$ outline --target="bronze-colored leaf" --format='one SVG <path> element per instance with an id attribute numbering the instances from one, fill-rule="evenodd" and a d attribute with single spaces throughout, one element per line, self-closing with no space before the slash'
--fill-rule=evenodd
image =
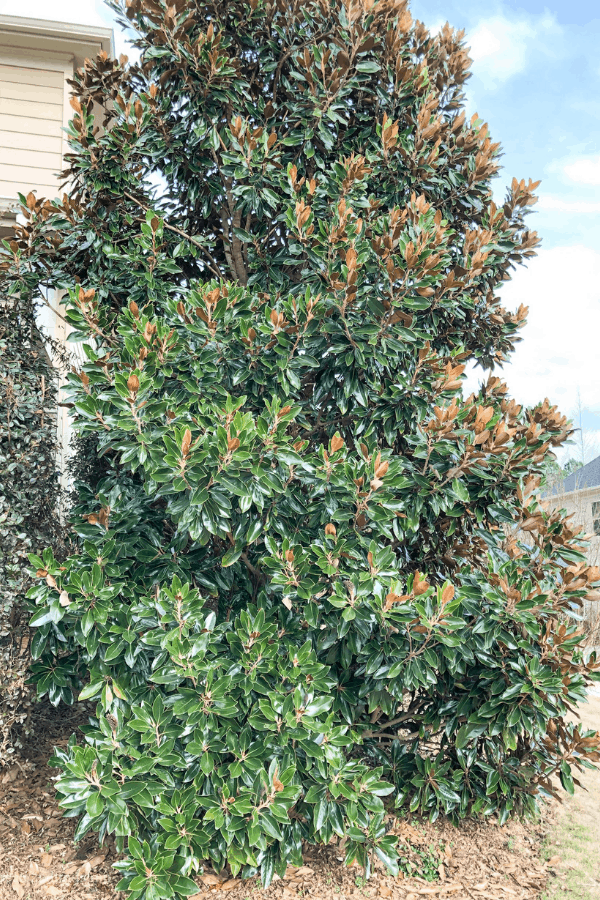
<path id="1" fill-rule="evenodd" d="M 331 439 L 331 452 L 334 453 L 342 449 L 345 445 L 344 441 L 338 433 Z"/>
<path id="2" fill-rule="evenodd" d="M 192 438 L 191 429 L 187 428 L 184 433 L 182 440 L 182 454 L 185 458 L 188 456 L 191 444 Z"/>

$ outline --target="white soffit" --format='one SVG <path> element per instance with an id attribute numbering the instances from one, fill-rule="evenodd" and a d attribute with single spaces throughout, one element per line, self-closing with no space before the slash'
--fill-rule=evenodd
<path id="1" fill-rule="evenodd" d="M 86 59 L 94 57 L 103 49 L 110 57 L 115 55 L 113 30 L 106 28 L 7 15 L 0 15 L 0 54 L 8 48 L 18 51 L 28 50 L 40 53 L 67 55 L 72 58 L 75 68 L 81 67 Z"/>

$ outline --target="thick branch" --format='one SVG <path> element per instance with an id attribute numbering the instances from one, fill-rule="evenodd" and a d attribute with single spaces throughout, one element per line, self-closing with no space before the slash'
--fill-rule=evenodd
<path id="1" fill-rule="evenodd" d="M 234 228 L 239 228 L 241 224 L 241 211 L 236 211 L 232 219 L 231 240 L 231 250 L 234 263 L 239 281 L 244 287 L 247 283 L 248 279 L 245 262 L 243 256 L 243 245 L 239 238 L 235 235 Z"/>
<path id="2" fill-rule="evenodd" d="M 414 718 L 414 711 L 407 711 L 396 718 L 383 724 L 382 729 L 368 731 L 363 733 L 364 738 L 379 736 L 386 732 L 386 730 L 407 720 Z"/>
<path id="3" fill-rule="evenodd" d="M 265 578 L 263 573 L 254 566 L 249 559 L 247 553 L 243 552 L 240 557 L 245 564 L 248 569 L 254 576 L 264 582 Z"/>
<path id="4" fill-rule="evenodd" d="M 229 231 L 227 219 L 227 211 L 225 207 L 221 207 L 220 213 L 222 226 L 222 235 L 223 247 L 227 263 L 232 277 L 237 279 L 237 273 L 231 250 L 231 245 L 229 237 Z"/>

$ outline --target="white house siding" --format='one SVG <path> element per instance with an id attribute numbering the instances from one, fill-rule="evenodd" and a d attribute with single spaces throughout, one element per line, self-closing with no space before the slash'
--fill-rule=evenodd
<path id="1" fill-rule="evenodd" d="M 66 148 L 63 127 L 69 119 L 65 104 L 68 100 L 67 78 L 73 75 L 73 56 L 69 54 L 41 54 L 34 51 L 7 45 L 0 41 L 0 196 L 13 199 L 20 192 L 26 194 L 32 189 L 40 196 L 53 198 L 59 195 L 60 173 Z"/>
<path id="2" fill-rule="evenodd" d="M 65 129 L 72 115 L 68 81 L 88 57 L 95 57 L 102 49 L 114 56 L 112 33 L 109 29 L 96 28 L 24 18 L 0 14 L 0 237 L 9 236 L 18 208 L 18 195 L 34 191 L 38 198 L 55 199 L 69 186 L 61 187 L 60 172 L 65 168 L 64 159 L 69 149 Z M 41 307 L 39 318 L 41 331 L 55 341 L 66 342 L 70 330 L 62 318 L 47 307 Z M 58 464 L 63 473 L 69 453 L 71 426 L 67 408 L 59 407 L 57 425 L 60 450 Z M 83 357 L 82 346 L 70 344 L 68 348 L 75 366 L 80 366 Z M 47 299 L 55 310 L 60 307 L 60 297 L 49 291 Z"/>

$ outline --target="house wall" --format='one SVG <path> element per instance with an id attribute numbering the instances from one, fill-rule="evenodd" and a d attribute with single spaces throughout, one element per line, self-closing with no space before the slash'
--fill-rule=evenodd
<path id="1" fill-rule="evenodd" d="M 95 56 L 102 50 L 114 54 L 112 30 L 0 14 L 0 201 L 16 201 L 18 192 L 26 194 L 33 190 L 40 196 L 53 199 L 61 194 L 59 173 L 64 167 L 64 159 L 68 146 L 65 129 L 72 114 L 69 101 L 70 89 L 67 80 L 72 78 L 75 70 L 84 64 L 86 58 Z"/>
<path id="2" fill-rule="evenodd" d="M 65 54 L 38 59 L 0 44 L 0 196 L 13 199 L 20 192 L 26 194 L 33 189 L 40 196 L 49 196 L 53 198 L 59 194 L 59 173 L 62 168 L 65 150 L 63 126 L 68 119 L 65 107 L 66 79 L 73 75 L 73 59 Z"/>
<path id="3" fill-rule="evenodd" d="M 587 560 L 590 565 L 600 566 L 600 485 L 591 488 L 564 493 L 560 495 L 545 498 L 545 502 L 550 508 L 559 509 L 565 509 L 568 514 L 573 516 L 574 522 L 582 526 L 584 533 L 590 537 L 586 553 Z M 596 643 L 600 634 L 600 603 L 585 603 L 584 614 L 590 639 Z"/>
<path id="4" fill-rule="evenodd" d="M 564 508 L 569 515 L 573 515 L 574 521 L 583 527 L 585 533 L 591 536 L 587 553 L 590 564 L 595 565 L 600 565 L 600 485 L 589 488 L 565 493 L 555 496 L 548 497 L 544 500 L 552 508 L 559 509 Z"/>
<path id="5" fill-rule="evenodd" d="M 38 198 L 56 199 L 69 187 L 62 187 L 60 173 L 65 167 L 65 156 L 69 149 L 65 130 L 72 115 L 68 81 L 88 57 L 94 57 L 102 50 L 114 56 L 112 30 L 5 15 L 0 15 L 0 238 L 9 237 L 19 208 L 18 194 L 34 191 Z M 39 323 L 41 331 L 55 341 L 66 343 L 69 331 L 64 319 L 50 308 L 40 306 Z M 67 409 L 60 406 L 57 425 L 60 448 L 59 468 L 64 472 L 69 450 L 71 427 Z M 80 346 L 68 344 L 75 365 L 84 357 Z M 56 310 L 60 305 L 60 297 L 51 291 L 46 298 Z"/>

